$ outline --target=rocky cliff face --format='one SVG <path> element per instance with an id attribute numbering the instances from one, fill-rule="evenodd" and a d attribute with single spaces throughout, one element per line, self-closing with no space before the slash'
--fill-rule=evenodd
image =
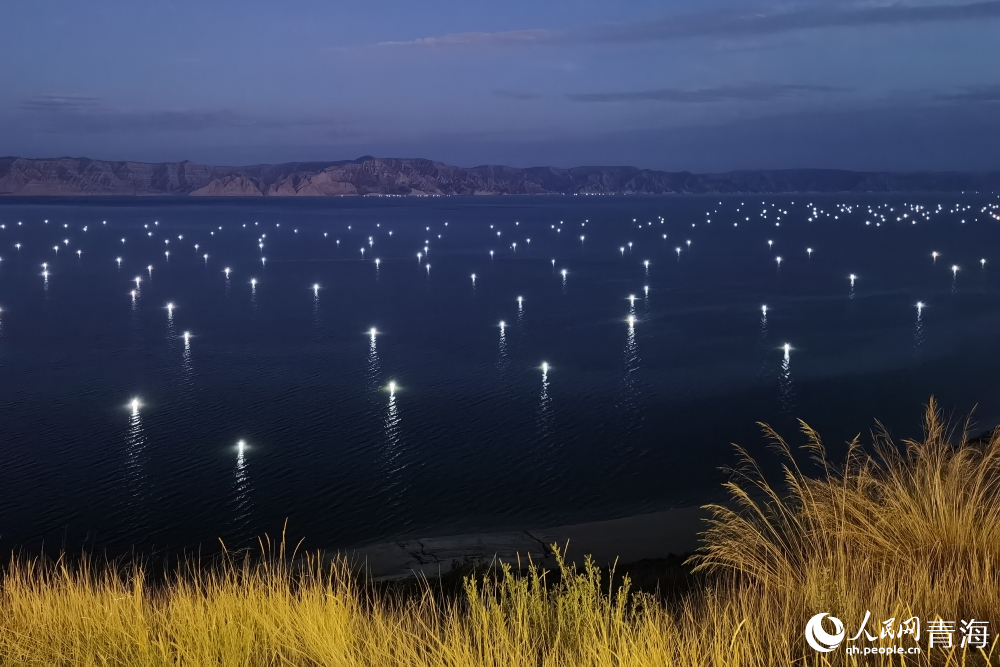
<path id="1" fill-rule="evenodd" d="M 190 162 L 164 163 L 114 162 L 78 158 L 30 159 L 15 157 L 0 158 L 0 195 L 43 196 L 116 195 L 235 196 L 334 196 L 380 194 L 406 195 L 559 194 L 767 193 L 826 192 L 932 192 L 987 191 L 1000 189 L 1000 172 L 986 173 L 943 172 L 905 173 L 808 170 L 739 171 L 720 174 L 699 174 L 646 170 L 633 167 L 519 168 L 492 165 L 464 168 L 423 159 L 376 158 L 368 156 L 351 161 L 269 164 L 240 167 L 209 166 Z"/>

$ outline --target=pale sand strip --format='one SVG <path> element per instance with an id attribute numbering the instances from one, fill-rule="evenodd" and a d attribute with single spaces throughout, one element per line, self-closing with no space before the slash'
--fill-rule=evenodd
<path id="1" fill-rule="evenodd" d="M 493 560 L 514 561 L 520 556 L 523 562 L 529 555 L 535 561 L 550 567 L 553 563 L 548 547 L 552 542 L 564 547 L 569 542 L 569 559 L 579 562 L 587 555 L 592 555 L 599 565 L 605 566 L 615 561 L 626 563 L 688 553 L 697 549 L 698 533 L 704 530 L 707 514 L 701 507 L 687 507 L 617 519 L 526 531 L 512 531 L 404 540 L 371 545 L 343 551 L 352 563 L 367 568 L 368 575 L 376 579 L 401 578 L 421 574 L 432 576 L 448 571 L 456 561 L 473 560 L 487 563 Z"/>

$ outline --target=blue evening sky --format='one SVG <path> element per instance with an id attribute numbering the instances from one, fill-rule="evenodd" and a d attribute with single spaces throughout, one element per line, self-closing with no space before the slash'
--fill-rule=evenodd
<path id="1" fill-rule="evenodd" d="M 347 159 L 369 154 L 391 157 L 427 157 L 465 166 L 500 162 L 516 166 L 610 164 L 693 171 L 786 167 L 836 167 L 858 169 L 1000 169 L 1000 1 L 909 0 L 905 2 L 670 0 L 563 0 L 554 2 L 453 0 L 341 2 L 173 1 L 162 2 L 41 0 L 5 4 L 0 32 L 0 154 L 30 157 L 74 156 L 152 161 L 188 159 L 215 164 Z"/>

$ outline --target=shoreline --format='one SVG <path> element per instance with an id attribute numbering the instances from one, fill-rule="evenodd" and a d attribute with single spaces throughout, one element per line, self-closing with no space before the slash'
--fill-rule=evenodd
<path id="1" fill-rule="evenodd" d="M 698 546 L 698 534 L 704 530 L 708 512 L 699 506 L 683 507 L 614 519 L 536 529 L 473 533 L 435 537 L 403 539 L 338 550 L 355 567 L 363 568 L 371 579 L 376 581 L 438 576 L 451 570 L 454 565 L 469 561 L 487 563 L 492 561 L 513 562 L 530 557 L 533 562 L 549 567 L 556 563 L 549 546 L 554 543 L 565 549 L 568 542 L 567 561 L 579 563 L 589 554 L 602 569 L 614 563 L 625 564 L 692 553 Z"/>

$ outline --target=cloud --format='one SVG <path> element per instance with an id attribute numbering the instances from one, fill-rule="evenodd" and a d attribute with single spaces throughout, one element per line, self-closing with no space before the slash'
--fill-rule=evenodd
<path id="1" fill-rule="evenodd" d="M 842 92 L 846 89 L 829 86 L 793 84 L 750 84 L 737 86 L 723 86 L 693 90 L 686 90 L 667 88 L 643 91 L 625 92 L 609 92 L 566 94 L 567 98 L 575 102 L 606 102 L 651 101 L 677 103 L 708 103 L 730 101 L 769 101 L 793 95 Z"/>
<path id="2" fill-rule="evenodd" d="M 527 101 L 536 100 L 542 98 L 543 96 L 539 94 L 504 90 L 498 90 L 493 93 L 500 97 L 521 101 Z"/>
<path id="3" fill-rule="evenodd" d="M 394 41 L 380 42 L 378 46 L 421 46 L 430 47 L 500 45 L 520 45 L 546 43 L 556 40 L 560 32 L 543 29 L 528 29 L 522 30 L 495 32 L 473 32 L 453 33 L 438 37 L 429 37 L 405 41 Z"/>
<path id="4" fill-rule="evenodd" d="M 444 47 L 518 46 L 581 42 L 623 43 L 641 41 L 669 41 L 699 37 L 739 38 L 759 36 L 814 29 L 909 25 L 913 24 L 1000 19 L 1000 0 L 988 0 L 983 2 L 965 3 L 862 5 L 838 8 L 826 7 L 808 7 L 776 12 L 728 11 L 686 15 L 636 23 L 609 24 L 581 30 L 561 30 L 533 29 L 498 32 L 465 32 L 405 41 L 381 42 L 381 46 Z"/>
<path id="5" fill-rule="evenodd" d="M 936 99 L 944 101 L 959 102 L 1000 102 L 1000 85 L 988 85 L 967 87 L 963 92 L 937 95 Z"/>
<path id="6" fill-rule="evenodd" d="M 238 128 L 276 129 L 291 127 L 326 126 L 341 128 L 346 124 L 344 120 L 325 117 L 280 116 L 257 116 L 226 109 L 137 110 L 117 108 L 105 105 L 101 99 L 79 95 L 65 95 L 45 94 L 26 99 L 19 107 L 26 121 L 48 132 L 76 132 L 93 133 L 138 131 L 145 132 L 186 132 Z"/>
<path id="7" fill-rule="evenodd" d="M 26 100 L 20 105 L 22 109 L 31 112 L 52 112 L 79 111 L 93 107 L 99 103 L 99 98 L 70 94 L 44 94 L 35 96 Z"/>

